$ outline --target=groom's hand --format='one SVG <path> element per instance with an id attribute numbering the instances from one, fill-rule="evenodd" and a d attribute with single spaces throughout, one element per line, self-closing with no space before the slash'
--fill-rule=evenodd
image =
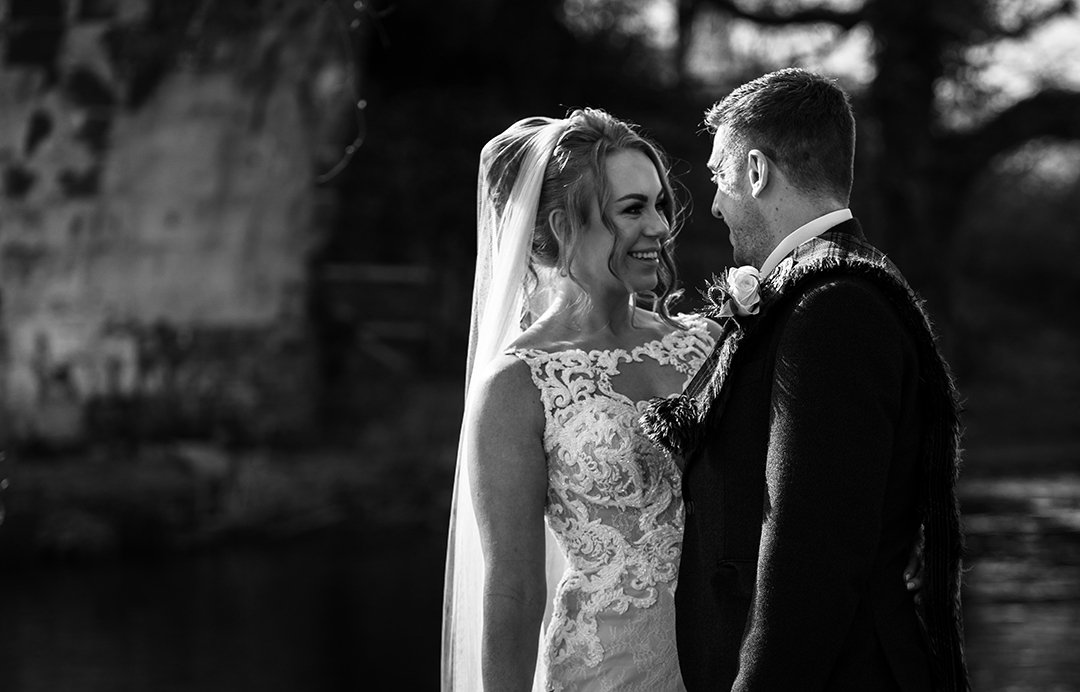
<path id="1" fill-rule="evenodd" d="M 921 596 L 920 592 L 923 584 L 923 572 L 924 562 L 923 557 L 924 535 L 924 527 L 920 524 L 919 533 L 913 544 L 911 554 L 904 571 L 904 578 L 907 590 L 913 593 L 916 604 L 920 604 Z"/>

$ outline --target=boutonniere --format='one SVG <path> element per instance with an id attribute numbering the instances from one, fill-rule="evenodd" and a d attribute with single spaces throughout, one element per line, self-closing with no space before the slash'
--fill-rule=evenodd
<path id="1" fill-rule="evenodd" d="M 706 291 L 706 297 L 712 305 L 711 316 L 717 319 L 728 317 L 741 317 L 757 314 L 760 310 L 761 297 L 759 292 L 760 286 L 760 272 L 755 268 L 748 265 L 728 269 L 723 277 L 715 277 L 713 282 Z"/>

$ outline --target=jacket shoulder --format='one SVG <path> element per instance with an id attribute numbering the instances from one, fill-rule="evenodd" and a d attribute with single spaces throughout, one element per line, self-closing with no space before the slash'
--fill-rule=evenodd
<path id="1" fill-rule="evenodd" d="M 796 288 L 792 297 L 792 318 L 797 321 L 809 314 L 823 312 L 853 317 L 861 330 L 865 329 L 868 321 L 900 324 L 900 317 L 885 288 L 877 282 L 863 276 L 823 276 L 809 279 Z"/>

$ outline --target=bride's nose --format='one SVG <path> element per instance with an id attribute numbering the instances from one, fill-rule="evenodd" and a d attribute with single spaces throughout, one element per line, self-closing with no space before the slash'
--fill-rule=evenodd
<path id="1" fill-rule="evenodd" d="M 658 212 L 655 212 L 645 228 L 645 234 L 649 237 L 667 237 L 670 233 L 670 228 L 666 218 Z"/>

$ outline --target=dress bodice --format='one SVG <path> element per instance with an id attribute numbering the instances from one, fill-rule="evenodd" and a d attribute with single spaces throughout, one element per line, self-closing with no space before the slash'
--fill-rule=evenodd
<path id="1" fill-rule="evenodd" d="M 674 650 L 673 599 L 681 549 L 683 522 L 679 469 L 671 455 L 644 435 L 637 422 L 649 399 L 635 401 L 618 390 L 620 367 L 671 368 L 684 375 L 684 387 L 714 345 L 703 318 L 680 316 L 687 327 L 631 349 L 543 351 L 519 348 L 511 352 L 528 365 L 545 411 L 544 446 L 549 471 L 545 518 L 568 563 L 557 590 L 540 662 L 548 671 L 547 689 L 682 689 Z"/>

